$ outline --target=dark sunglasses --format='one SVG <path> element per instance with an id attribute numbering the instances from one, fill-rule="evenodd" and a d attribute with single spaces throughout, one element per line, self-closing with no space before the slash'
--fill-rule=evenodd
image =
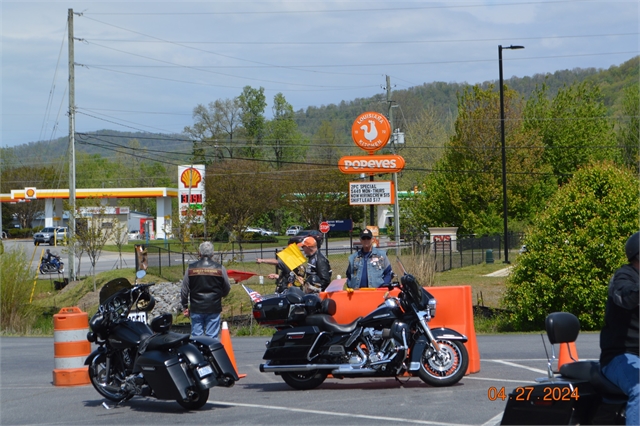
<path id="1" fill-rule="evenodd" d="M 364 236 L 360 238 L 363 240 L 370 240 L 373 238 L 369 236 Z"/>

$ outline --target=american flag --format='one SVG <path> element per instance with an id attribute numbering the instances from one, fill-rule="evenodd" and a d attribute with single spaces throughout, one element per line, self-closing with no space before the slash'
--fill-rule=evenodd
<path id="1" fill-rule="evenodd" d="M 249 288 L 244 285 L 241 286 L 245 289 L 245 290 L 251 299 L 253 303 L 257 303 L 263 300 L 262 296 L 256 291 L 253 290 Z"/>

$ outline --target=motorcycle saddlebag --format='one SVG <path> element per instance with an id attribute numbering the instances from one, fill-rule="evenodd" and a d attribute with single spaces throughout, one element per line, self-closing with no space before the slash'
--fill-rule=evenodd
<path id="1" fill-rule="evenodd" d="M 269 343 L 262 359 L 269 360 L 297 360 L 306 359 L 312 346 L 320 334 L 318 327 L 314 326 L 303 326 L 301 327 L 289 328 L 276 332 Z"/>
<path id="2" fill-rule="evenodd" d="M 158 399 L 173 400 L 183 400 L 187 399 L 186 389 L 192 385 L 191 381 L 184 370 L 177 356 L 165 352 L 157 351 L 148 351 L 138 357 L 136 361 L 136 370 L 141 372 Z"/>
<path id="3" fill-rule="evenodd" d="M 306 316 L 306 311 L 304 306 L 304 302 L 301 297 L 294 293 L 289 293 L 285 295 L 265 299 L 255 304 L 253 308 L 253 316 L 260 325 L 284 325 L 302 321 Z"/>
<path id="4" fill-rule="evenodd" d="M 204 354 L 206 358 L 212 358 L 212 364 L 217 373 L 216 376 L 223 376 L 231 378 L 235 381 L 240 380 L 226 350 L 220 340 L 204 336 L 198 336 L 196 337 L 192 337 L 191 341 L 195 344 L 198 349 Z"/>
<path id="5" fill-rule="evenodd" d="M 588 420 L 589 413 L 598 406 L 598 397 L 594 394 L 592 386 L 587 382 L 575 382 L 571 383 L 558 381 L 559 382 L 546 382 L 530 386 L 517 387 L 507 397 L 507 403 L 500 425 L 533 425 L 556 424 L 591 424 Z"/>

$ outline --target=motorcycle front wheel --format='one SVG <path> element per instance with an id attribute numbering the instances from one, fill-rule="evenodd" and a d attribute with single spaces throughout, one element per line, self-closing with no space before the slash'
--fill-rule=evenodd
<path id="1" fill-rule="evenodd" d="M 318 370 L 299 372 L 287 373 L 281 373 L 281 376 L 286 383 L 293 388 L 299 390 L 308 390 L 313 389 L 321 385 L 325 380 L 328 374 L 327 372 L 323 372 Z"/>
<path id="2" fill-rule="evenodd" d="M 107 378 L 106 365 L 106 356 L 103 354 L 94 358 L 88 370 L 90 380 L 96 391 L 106 398 L 112 401 L 120 401 L 128 396 L 126 392 L 121 389 L 121 384 L 123 380 L 122 376 L 112 365 L 110 375 Z"/>
<path id="3" fill-rule="evenodd" d="M 461 380 L 465 373 L 468 367 L 469 358 L 467 349 L 462 342 L 455 340 L 437 340 L 441 350 L 437 352 L 429 345 L 426 346 L 421 358 L 421 366 L 418 372 L 419 377 L 426 383 L 432 386 L 437 387 L 451 386 Z"/>

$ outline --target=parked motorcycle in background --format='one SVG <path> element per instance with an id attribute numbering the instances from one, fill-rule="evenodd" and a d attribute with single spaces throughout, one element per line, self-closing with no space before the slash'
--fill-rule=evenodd
<path id="1" fill-rule="evenodd" d="M 148 288 L 154 284 L 138 284 L 137 280 L 147 275 L 144 271 L 138 271 L 136 281 L 133 286 L 126 278 L 118 278 L 107 283 L 100 291 L 100 305 L 98 311 L 90 320 L 91 331 L 87 334 L 87 339 L 99 347 L 86 358 L 85 365 L 89 365 L 89 377 L 94 388 L 104 397 L 119 404 L 135 396 L 152 397 L 163 400 L 174 400 L 187 410 L 195 410 L 204 406 L 209 396 L 209 389 L 215 386 L 232 387 L 239 377 L 220 340 L 203 336 L 195 337 L 170 331 L 172 314 L 162 314 L 155 317 L 147 325 L 147 313 L 153 309 L 155 301 Z"/>
<path id="2" fill-rule="evenodd" d="M 321 300 L 316 294 L 304 294 L 298 289 L 290 289 L 284 293 L 266 297 L 254 304 L 253 315 L 259 324 L 273 326 L 278 330 L 269 341 L 263 359 L 268 361 L 260 366 L 260 372 L 270 372 L 280 376 L 292 389 L 307 390 L 320 386 L 330 373 L 334 378 L 397 377 L 408 375 L 416 375 L 431 386 L 451 386 L 460 381 L 467 370 L 469 358 L 465 344 L 467 337 L 454 330 L 446 328 L 431 329 L 428 323 L 435 314 L 436 302 L 432 295 L 419 285 L 415 278 L 404 270 L 402 263 L 398 260 L 402 276 L 399 283 L 392 283 L 383 303 L 364 318 L 359 318 L 349 324 L 338 324 L 332 316 L 337 311 L 334 299 Z M 395 297 L 389 294 L 395 287 L 401 290 Z"/>

